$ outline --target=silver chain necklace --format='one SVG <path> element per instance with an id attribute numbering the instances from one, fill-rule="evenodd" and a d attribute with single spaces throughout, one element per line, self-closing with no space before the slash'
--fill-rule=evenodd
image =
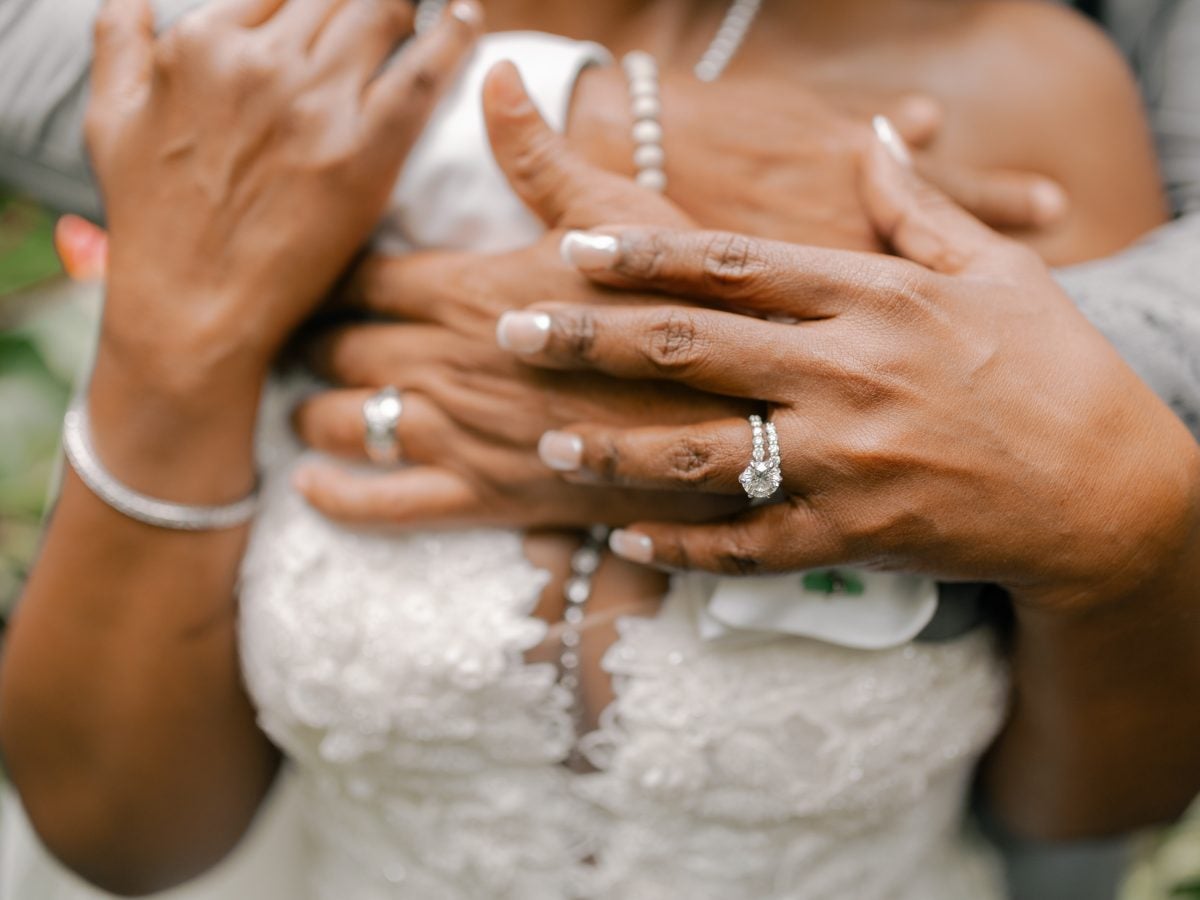
<path id="1" fill-rule="evenodd" d="M 732 0 L 717 33 L 693 69 L 695 76 L 703 82 L 711 82 L 718 79 L 737 53 L 758 15 L 763 0 Z M 449 0 L 420 0 L 417 7 L 414 29 L 419 33 L 426 31 L 438 20 Z"/>

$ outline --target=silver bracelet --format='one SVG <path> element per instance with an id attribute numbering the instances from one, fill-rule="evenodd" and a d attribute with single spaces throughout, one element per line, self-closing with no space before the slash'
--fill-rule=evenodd
<path id="1" fill-rule="evenodd" d="M 101 463 L 92 446 L 89 416 L 83 398 L 76 398 L 64 418 L 63 445 L 66 457 L 81 480 L 97 498 L 113 509 L 131 519 L 164 529 L 184 531 L 202 531 L 230 529 L 244 524 L 254 516 L 258 507 L 258 488 L 248 496 L 231 504 L 220 506 L 200 506 L 175 503 L 146 496 L 135 491 L 117 480 Z"/>

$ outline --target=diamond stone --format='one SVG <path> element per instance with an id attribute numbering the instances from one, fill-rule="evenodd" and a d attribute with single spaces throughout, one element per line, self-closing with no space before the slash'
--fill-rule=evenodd
<path id="1" fill-rule="evenodd" d="M 767 499 L 774 495 L 781 485 L 782 477 L 778 465 L 768 461 L 752 462 L 744 471 L 738 480 L 749 497 L 753 499 Z"/>

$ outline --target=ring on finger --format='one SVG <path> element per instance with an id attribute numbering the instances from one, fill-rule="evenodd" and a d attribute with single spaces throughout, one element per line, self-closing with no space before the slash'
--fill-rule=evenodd
<path id="1" fill-rule="evenodd" d="M 403 411 L 403 399 L 400 391 L 395 386 L 388 386 L 367 397 L 363 404 L 362 413 L 365 427 L 364 446 L 368 457 L 372 462 L 382 465 L 394 465 L 402 461 L 402 452 L 397 430 Z"/>
<path id="2" fill-rule="evenodd" d="M 777 432 L 773 423 L 763 421 L 762 417 L 756 414 L 749 417 L 753 442 L 751 460 L 738 479 L 748 498 L 754 501 L 769 499 L 778 491 L 782 483 L 781 460 Z"/>

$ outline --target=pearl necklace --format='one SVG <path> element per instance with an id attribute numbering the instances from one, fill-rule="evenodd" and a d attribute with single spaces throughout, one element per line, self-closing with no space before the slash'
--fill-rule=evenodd
<path id="1" fill-rule="evenodd" d="M 582 630 L 587 604 L 592 592 L 592 578 L 599 565 L 609 532 L 605 526 L 593 526 L 571 559 L 570 572 L 564 591 L 565 608 L 560 634 L 560 683 L 574 698 L 572 712 L 577 736 L 583 732 L 583 706 L 580 696 Z M 660 193 L 666 189 L 665 154 L 662 146 L 661 105 L 657 62 L 651 54 L 634 50 L 623 58 L 622 65 L 629 83 L 633 120 L 632 135 L 635 146 L 634 159 L 637 183 Z M 693 68 L 694 75 L 700 82 L 711 83 L 720 78 L 742 45 L 761 8 L 762 0 L 732 0 L 717 33 Z M 417 33 L 423 33 L 434 25 L 442 14 L 448 0 L 419 0 L 414 26 Z M 581 760 L 578 742 L 572 749 L 569 762 L 574 765 Z"/>
<path id="2" fill-rule="evenodd" d="M 717 80 L 732 60 L 744 41 L 760 10 L 762 0 L 732 0 L 719 29 L 693 70 L 697 79 L 704 82 L 711 82 Z M 417 6 L 414 26 L 417 33 L 422 33 L 432 26 L 442 14 L 448 0 L 420 0 Z"/>

